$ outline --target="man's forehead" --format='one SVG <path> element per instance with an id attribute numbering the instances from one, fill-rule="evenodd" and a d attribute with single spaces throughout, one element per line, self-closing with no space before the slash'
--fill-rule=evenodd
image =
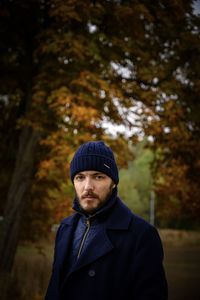
<path id="1" fill-rule="evenodd" d="M 85 175 L 91 175 L 102 174 L 106 176 L 108 176 L 104 173 L 99 171 L 93 170 L 88 170 L 86 171 L 82 171 L 77 173 L 76 175 L 82 174 Z"/>

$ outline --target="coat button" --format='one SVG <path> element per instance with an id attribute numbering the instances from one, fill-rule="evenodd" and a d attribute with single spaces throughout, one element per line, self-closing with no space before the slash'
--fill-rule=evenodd
<path id="1" fill-rule="evenodd" d="M 91 270 L 88 271 L 88 275 L 91 277 L 94 277 L 95 275 L 95 271 L 91 269 Z"/>

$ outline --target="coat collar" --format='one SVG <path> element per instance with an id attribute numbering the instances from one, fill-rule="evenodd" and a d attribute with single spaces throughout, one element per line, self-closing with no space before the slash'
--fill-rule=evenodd
<path id="1" fill-rule="evenodd" d="M 131 221 L 132 215 L 131 211 L 128 209 L 119 197 L 116 197 L 116 198 L 112 205 L 109 206 L 109 211 L 107 211 L 107 214 L 100 214 L 96 216 L 99 218 L 100 222 L 105 222 L 105 227 L 109 229 L 124 230 L 128 229 L 130 221 Z M 61 224 L 72 226 L 77 222 L 80 217 L 80 213 L 74 213 L 74 214 L 67 218 L 62 221 Z"/>
<path id="2" fill-rule="evenodd" d="M 79 217 L 77 214 L 78 213 L 73 213 L 72 215 L 66 218 L 61 221 L 61 225 L 67 225 L 72 226 L 78 221 Z"/>
<path id="3" fill-rule="evenodd" d="M 105 223 L 105 227 L 109 229 L 118 230 L 127 230 L 131 221 L 133 215 L 131 211 L 125 205 L 119 197 L 117 197 L 116 202 Z"/>

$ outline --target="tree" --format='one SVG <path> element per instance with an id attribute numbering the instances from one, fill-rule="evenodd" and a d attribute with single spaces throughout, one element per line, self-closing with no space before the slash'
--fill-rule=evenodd
<path id="1" fill-rule="evenodd" d="M 132 211 L 137 214 L 149 221 L 149 214 L 150 206 L 149 208 L 150 197 L 150 193 L 153 189 L 153 179 L 151 173 L 151 165 L 154 159 L 154 155 L 152 151 L 146 147 L 147 145 L 147 141 L 143 141 L 138 143 L 132 150 L 134 154 L 134 161 L 129 161 L 128 168 L 122 168 L 120 171 L 119 194 L 120 196 L 125 202 Z"/>
<path id="2" fill-rule="evenodd" d="M 200 112 L 198 99 L 199 89 L 199 78 L 200 74 L 196 62 L 200 56 L 199 45 L 200 45 L 199 32 L 200 18 L 190 12 L 185 16 L 179 13 L 180 23 L 177 28 L 178 32 L 171 31 L 172 34 L 176 33 L 172 42 L 166 41 L 167 50 L 163 54 L 163 58 L 170 67 L 171 76 L 164 78 L 158 78 L 160 92 L 157 90 L 157 96 L 155 100 L 149 108 L 149 114 L 152 118 L 146 122 L 146 133 L 152 136 L 154 148 L 159 149 L 160 154 L 157 161 L 156 192 L 159 198 L 158 202 L 159 206 L 160 214 L 166 222 L 169 219 L 174 220 L 173 225 L 178 224 L 183 226 L 189 223 L 199 223 L 200 204 L 199 197 L 199 179 L 200 171 L 198 155 L 200 148 L 199 138 L 200 131 L 199 112 Z M 167 61 L 170 60 L 170 65 Z"/>
<path id="3" fill-rule="evenodd" d="M 8 189 L 7 201 L 1 205 L 4 210 L 3 215 L 4 219 L 1 225 L 0 255 L 1 259 L 1 283 L 2 297 L 4 297 L 3 287 L 7 287 L 7 278 L 12 267 L 15 253 L 19 238 L 20 226 L 24 212 L 30 208 L 27 199 L 35 202 L 35 197 L 40 195 L 40 199 L 44 200 L 51 194 L 47 188 L 47 182 L 53 184 L 53 189 L 60 187 L 59 180 L 64 167 L 64 159 L 69 158 L 74 149 L 82 142 L 89 139 L 98 139 L 104 136 L 104 131 L 101 127 L 101 123 L 104 117 L 109 117 L 111 121 L 119 123 L 123 121 L 113 101 L 113 97 L 120 92 L 108 80 L 103 68 L 96 57 L 95 48 L 95 42 L 92 49 L 89 42 L 91 35 L 88 18 L 83 14 L 83 10 L 87 17 L 88 4 L 91 8 L 90 15 L 96 9 L 93 4 L 83 1 L 73 1 L 66 3 L 55 1 L 15 1 L 15 3 L 7 1 L 1 4 L 2 13 L 1 26 L 2 48 L 1 65 L 2 79 L 1 94 L 2 117 L 1 131 L 2 139 L 6 141 L 6 146 L 2 145 L 3 151 L 1 161 L 4 166 L 7 162 L 9 167 L 6 179 L 2 189 Z M 34 178 L 38 178 L 43 185 L 44 193 L 34 185 Z M 117 143 L 127 147 L 125 141 L 122 137 Z M 6 125 L 11 123 L 13 127 L 6 133 Z M 31 186 L 35 195 L 30 195 Z M 103 93 L 107 95 L 105 104 Z M 4 153 L 7 159 L 4 164 Z M 47 181 L 44 174 L 48 174 Z M 50 170 L 54 176 L 49 175 Z M 55 192 L 51 199 L 55 198 Z"/>

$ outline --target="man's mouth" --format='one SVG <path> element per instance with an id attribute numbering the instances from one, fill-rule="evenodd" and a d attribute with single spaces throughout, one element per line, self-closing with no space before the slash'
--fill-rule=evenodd
<path id="1" fill-rule="evenodd" d="M 99 198 L 95 195 L 85 195 L 80 198 L 84 199 L 95 199 Z"/>

